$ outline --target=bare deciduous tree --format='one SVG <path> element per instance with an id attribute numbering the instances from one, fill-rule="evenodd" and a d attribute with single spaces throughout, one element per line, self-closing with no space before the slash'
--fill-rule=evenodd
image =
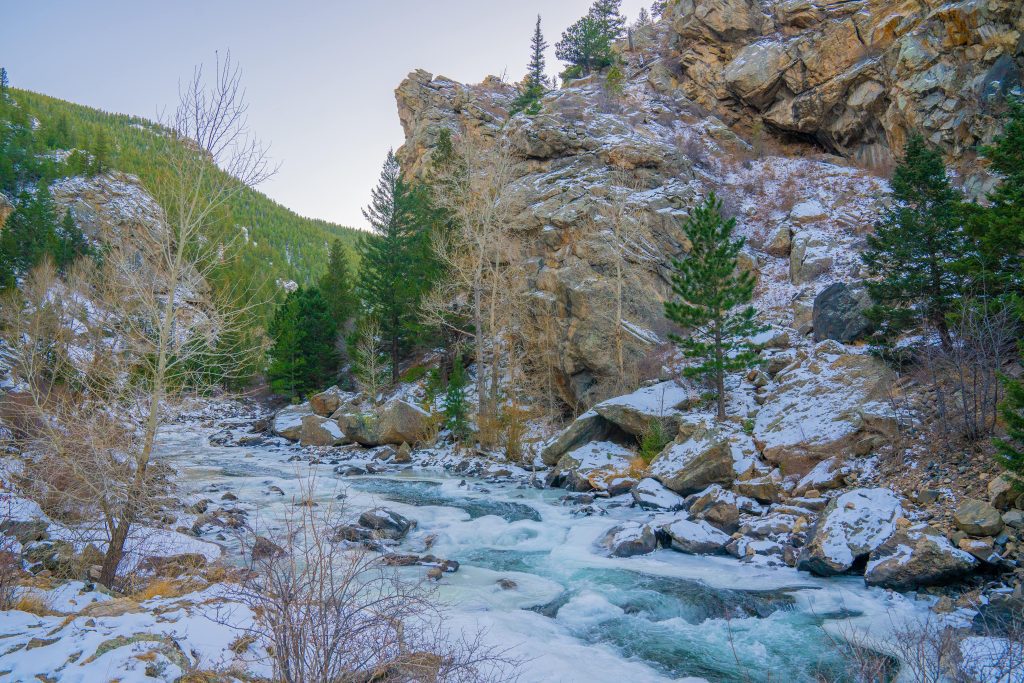
<path id="1" fill-rule="evenodd" d="M 201 391 L 224 379 L 252 349 L 241 332 L 253 305 L 245 303 L 246 292 L 210 289 L 209 283 L 226 245 L 211 235 L 216 216 L 235 196 L 272 173 L 264 150 L 248 133 L 241 73 L 228 56 L 217 61 L 210 80 L 200 66 L 180 92 L 180 104 L 164 124 L 173 142 L 161 148 L 159 177 L 150 189 L 165 212 L 159 225 L 140 228 L 107 247 L 101 266 L 81 263 L 64 284 L 47 265 L 25 285 L 21 300 L 5 306 L 5 337 L 15 353 L 15 372 L 29 395 L 20 401 L 22 430 L 34 466 L 51 476 L 33 482 L 68 509 L 77 506 L 100 512 L 105 550 L 100 581 L 109 585 L 115 580 L 132 530 L 149 516 L 155 501 L 153 454 L 157 433 L 172 417 L 183 392 Z"/>

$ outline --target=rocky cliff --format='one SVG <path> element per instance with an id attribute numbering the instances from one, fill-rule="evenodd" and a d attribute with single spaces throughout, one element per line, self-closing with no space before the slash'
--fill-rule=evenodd
<path id="1" fill-rule="evenodd" d="M 918 130 L 951 153 L 973 159 L 964 152 L 993 135 L 1001 94 L 1020 84 L 1024 7 L 1014 2 L 909 3 L 875 0 L 817 4 L 801 0 L 767 3 L 750 0 L 684 0 L 672 3 L 659 23 L 635 32 L 630 45 L 621 46 L 629 77 L 622 95 L 610 94 L 598 74 L 546 94 L 540 116 L 508 115 L 515 88 L 492 77 L 477 85 L 465 85 L 421 71 L 413 72 L 395 91 L 406 140 L 398 155 L 408 173 L 421 174 L 442 127 L 508 143 L 520 162 L 514 188 L 521 211 L 514 223 L 528 267 L 536 327 L 551 332 L 558 349 L 552 356 L 566 401 L 587 404 L 602 397 L 601 381 L 613 371 L 611 300 L 614 284 L 608 276 L 612 252 L 625 253 L 635 267 L 624 296 L 630 363 L 638 365 L 667 338 L 661 303 L 669 293 L 667 263 L 688 247 L 678 225 L 690 208 L 712 190 L 722 196 L 748 242 L 742 265 L 759 274 L 756 302 L 765 320 L 805 335 L 812 332 L 815 299 L 828 287 L 858 279 L 858 252 L 887 186 L 876 170 L 887 165 L 910 131 Z M 619 203 L 638 228 L 624 245 L 601 219 L 602 210 Z M 969 181 L 977 191 L 989 182 L 975 167 Z M 831 296 L 849 304 L 857 295 L 833 290 Z"/>

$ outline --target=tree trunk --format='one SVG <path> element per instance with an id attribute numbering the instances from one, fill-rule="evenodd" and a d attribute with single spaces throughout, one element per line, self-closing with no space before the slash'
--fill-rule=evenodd
<path id="1" fill-rule="evenodd" d="M 476 366 L 477 409 L 478 417 L 485 415 L 486 403 L 485 378 L 485 366 L 482 339 L 482 311 L 480 283 L 476 282 L 473 293 L 474 303 L 474 339 L 476 355 Z"/>
<path id="2" fill-rule="evenodd" d="M 111 588 L 116 578 L 116 573 L 124 555 L 124 549 L 130 528 L 130 524 L 125 518 L 118 521 L 109 543 L 103 561 L 99 581 L 105 587 Z M 127 513 L 125 517 L 131 517 Z"/>
<path id="3" fill-rule="evenodd" d="M 722 343 L 721 328 L 720 323 L 716 321 L 714 334 L 715 342 L 715 357 L 716 363 L 715 376 L 717 395 L 717 421 L 724 421 L 726 417 L 725 406 L 725 398 L 724 375 Z"/>

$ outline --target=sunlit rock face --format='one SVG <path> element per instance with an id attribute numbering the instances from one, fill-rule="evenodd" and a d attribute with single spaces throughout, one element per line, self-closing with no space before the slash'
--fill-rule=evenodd
<path id="1" fill-rule="evenodd" d="M 572 407 L 587 407 L 616 393 L 611 379 L 618 373 L 618 345 L 633 374 L 657 375 L 651 353 L 668 339 L 662 302 L 670 295 L 670 261 L 690 246 L 679 228 L 691 208 L 713 190 L 725 199 L 725 211 L 738 219 L 737 233 L 748 240 L 740 265 L 758 275 L 755 303 L 765 321 L 811 334 L 814 297 L 831 284 L 858 280 L 863 236 L 876 217 L 886 183 L 864 169 L 889 164 L 910 131 L 918 131 L 952 155 L 993 137 L 999 96 L 1019 82 L 1024 11 L 1017 2 L 911 4 L 878 0 L 823 6 L 802 1 L 759 3 L 748 0 L 686 0 L 674 3 L 656 25 L 635 32 L 632 51 L 622 45 L 628 82 L 621 97 L 610 93 L 599 73 L 545 95 L 539 116 L 508 115 L 517 89 L 492 77 L 472 86 L 417 69 L 395 91 L 406 142 L 397 153 L 407 175 L 423 176 L 442 128 L 509 146 L 518 162 L 513 185 L 517 213 L 512 225 L 528 281 L 534 337 L 549 344 L 536 361 L 553 369 L 562 398 Z M 621 288 L 623 325 L 619 325 L 614 261 L 622 254 L 632 267 Z M 612 204 L 625 204 L 631 238 L 625 239 L 606 217 Z M 965 185 L 977 193 L 991 183 L 974 168 Z"/>

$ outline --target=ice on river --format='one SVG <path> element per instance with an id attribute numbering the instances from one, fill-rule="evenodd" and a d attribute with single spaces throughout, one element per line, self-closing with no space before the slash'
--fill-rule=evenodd
<path id="1" fill-rule="evenodd" d="M 454 477 L 439 471 L 412 468 L 389 476 L 339 477 L 330 466 L 287 461 L 296 451 L 282 444 L 253 447 L 211 447 L 203 431 L 187 426 L 167 433 L 161 441 L 161 456 L 179 472 L 193 498 L 210 498 L 215 508 L 228 490 L 237 497 L 229 506 L 245 509 L 258 524 L 273 527 L 314 486 L 312 498 L 323 505 L 343 503 L 345 516 L 355 519 L 361 511 L 381 504 L 418 522 L 398 549 L 422 553 L 430 540 L 430 553 L 462 563 L 458 572 L 445 575 L 437 590 L 449 607 L 445 625 L 452 630 L 484 628 L 486 641 L 523 659 L 520 681 L 571 682 L 740 681 L 770 671 L 794 683 L 815 680 L 815 671 L 835 665 L 823 628 L 836 634 L 840 624 L 871 631 L 876 638 L 906 617 L 919 615 L 928 605 L 877 589 L 867 589 L 859 578 L 817 579 L 790 569 L 746 565 L 726 557 L 697 557 L 666 550 L 635 558 L 610 558 L 594 544 L 609 528 L 626 519 L 655 520 L 658 514 L 630 507 L 628 495 L 604 504 L 609 514 L 580 517 L 559 500 L 565 492 Z M 423 574 L 422 566 L 401 570 Z M 222 541 L 230 554 L 231 541 Z"/>

